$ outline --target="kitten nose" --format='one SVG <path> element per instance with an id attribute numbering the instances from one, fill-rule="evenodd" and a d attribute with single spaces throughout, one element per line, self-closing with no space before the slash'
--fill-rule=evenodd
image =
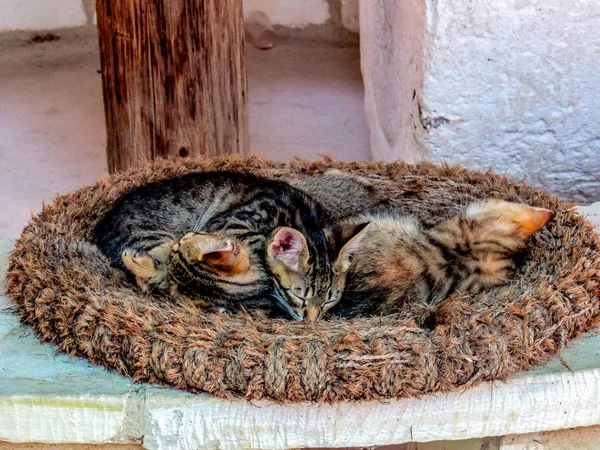
<path id="1" fill-rule="evenodd" d="M 319 308 L 311 307 L 307 307 L 306 311 L 305 312 L 305 320 L 313 322 L 318 320 L 319 316 L 320 316 L 320 312 Z"/>

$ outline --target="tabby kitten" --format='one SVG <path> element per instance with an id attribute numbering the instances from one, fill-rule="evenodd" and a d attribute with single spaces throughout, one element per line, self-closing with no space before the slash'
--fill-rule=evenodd
<path id="1" fill-rule="evenodd" d="M 333 226 L 331 218 L 320 205 L 303 192 L 281 181 L 271 180 L 246 173 L 208 172 L 191 174 L 144 185 L 122 195 L 94 229 L 95 240 L 114 265 L 127 273 L 146 291 L 160 290 L 169 291 L 171 282 L 176 288 L 173 292 L 188 297 L 200 305 L 210 305 L 232 311 L 260 308 L 269 311 L 273 305 L 272 295 L 294 319 L 303 319 L 308 306 L 317 303 L 322 306 L 333 299 L 337 302 L 341 293 L 331 291 L 337 277 L 332 268 L 350 258 L 355 246 L 345 244 L 364 228 L 363 223 Z"/>
<path id="2" fill-rule="evenodd" d="M 346 276 L 338 277 L 336 289 L 343 290 L 348 279 L 342 303 L 332 310 L 332 314 L 348 317 L 398 309 L 407 301 L 437 302 L 454 292 L 475 293 L 484 288 L 503 284 L 514 267 L 516 257 L 524 248 L 528 236 L 538 229 L 532 229 L 524 234 L 518 228 L 519 223 L 524 223 L 532 217 L 545 216 L 547 220 L 539 223 L 539 229 L 552 218 L 553 213 L 524 205 L 492 200 L 473 204 L 465 214 L 425 231 L 425 224 L 407 215 L 406 204 L 411 202 L 410 194 L 389 185 L 389 180 L 379 177 L 363 177 L 336 170 L 330 170 L 320 175 L 285 175 L 284 180 L 304 191 L 323 204 L 338 221 L 351 223 L 357 219 L 361 222 L 371 222 L 354 251 L 356 261 Z M 424 253 L 435 232 L 448 227 L 471 224 L 474 234 L 465 229 L 459 228 L 450 236 L 458 242 L 447 242 L 449 248 L 441 255 L 447 260 L 427 261 L 428 257 L 438 256 L 443 247 Z M 503 253 L 497 252 L 485 244 L 495 238 L 512 241 L 514 248 Z M 421 287 L 427 278 L 436 282 L 430 291 Z M 313 317 L 320 317 L 327 311 L 318 308 L 308 313 Z M 477 261 L 489 262 L 495 258 L 499 265 L 486 264 L 482 272 Z M 458 245 L 461 231 L 466 242 L 457 250 L 451 245 Z M 428 212 L 420 217 L 427 220 L 434 205 L 428 204 Z M 453 256 L 457 252 L 461 253 L 461 258 Z M 445 272 L 439 269 L 440 264 L 444 265 Z M 477 207 L 483 208 L 476 214 Z"/>
<path id="3" fill-rule="evenodd" d="M 420 222 L 410 217 L 372 217 L 365 237 L 353 255 L 343 298 L 332 313 L 344 317 L 372 315 L 397 311 L 408 302 L 419 302 L 434 305 L 455 293 L 477 293 L 485 289 L 505 283 L 515 268 L 515 257 L 526 248 L 527 239 L 551 220 L 554 215 L 550 210 L 499 200 L 488 200 L 471 204 L 464 214 L 441 223 L 429 229 L 424 229 Z"/>

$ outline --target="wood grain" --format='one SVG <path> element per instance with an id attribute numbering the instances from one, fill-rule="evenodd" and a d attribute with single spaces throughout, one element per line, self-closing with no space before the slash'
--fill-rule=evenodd
<path id="1" fill-rule="evenodd" d="M 180 158 L 231 153 L 248 154 L 248 130 L 247 78 L 245 66 L 242 0 L 139 0 L 97 0 L 97 13 L 107 134 L 107 155 L 109 171 L 113 172 L 137 166 L 156 157 Z"/>

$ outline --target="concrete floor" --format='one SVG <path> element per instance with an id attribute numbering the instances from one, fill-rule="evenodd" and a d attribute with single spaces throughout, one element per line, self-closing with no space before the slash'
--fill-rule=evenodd
<path id="1" fill-rule="evenodd" d="M 17 238 L 31 214 L 40 210 L 42 201 L 50 199 L 58 192 L 65 192 L 93 182 L 106 171 L 104 118 L 97 39 L 93 28 L 80 28 L 56 32 L 62 39 L 43 43 L 29 43 L 32 33 L 5 33 L 0 35 L 0 206 L 0 236 Z M 282 45 L 266 52 L 248 48 L 247 63 L 249 76 L 250 128 L 252 151 L 276 160 L 289 160 L 295 155 L 316 159 L 320 153 L 327 153 L 344 160 L 369 160 L 369 140 L 363 105 L 363 91 L 358 48 L 325 46 L 306 43 Z"/>

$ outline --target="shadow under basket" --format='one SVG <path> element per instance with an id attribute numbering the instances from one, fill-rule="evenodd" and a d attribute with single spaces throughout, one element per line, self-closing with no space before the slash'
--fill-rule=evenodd
<path id="1" fill-rule="evenodd" d="M 11 254 L 6 287 L 24 323 L 31 325 L 42 339 L 71 354 L 81 356 L 138 381 L 162 384 L 193 392 L 209 392 L 221 397 L 269 398 L 286 402 L 361 400 L 400 398 L 463 389 L 488 380 L 503 380 L 517 371 L 530 369 L 559 353 L 569 341 L 596 326 L 599 320 L 600 245 L 593 226 L 575 213 L 572 207 L 543 191 L 510 183 L 503 177 L 453 166 L 395 163 L 342 163 L 325 159 L 317 162 L 270 163 L 256 156 L 248 159 L 226 158 L 175 163 L 159 161 L 144 169 L 107 177 L 96 184 L 58 197 L 29 222 Z M 470 199 L 496 197 L 555 210 L 556 218 L 533 238 L 521 269 L 507 285 L 477 295 L 448 298 L 437 307 L 434 326 L 409 312 L 373 318 L 333 319 L 313 324 L 266 318 L 263 314 L 211 314 L 191 306 L 158 300 L 125 283 L 124 274 L 110 266 L 105 256 L 89 239 L 96 222 L 121 193 L 145 183 L 197 171 L 220 170 L 251 171 L 260 174 L 263 169 L 275 169 L 279 173 L 320 173 L 333 168 L 369 177 L 390 179 L 406 210 L 425 220 L 454 213 Z"/>

